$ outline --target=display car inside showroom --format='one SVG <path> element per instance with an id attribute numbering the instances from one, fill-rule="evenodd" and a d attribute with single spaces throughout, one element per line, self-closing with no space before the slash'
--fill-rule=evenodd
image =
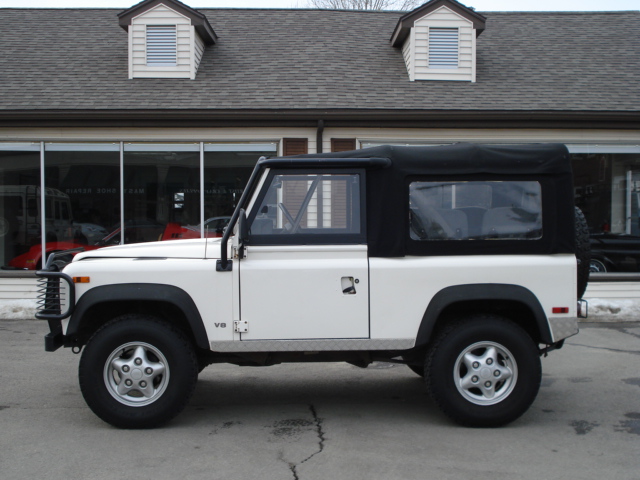
<path id="1" fill-rule="evenodd" d="M 455 0 L 432 0 L 409 12 L 302 9 L 194 9 L 178 0 L 145 0 L 126 9 L 0 9 L 3 24 L 11 26 L 9 34 L 0 36 L 0 300 L 36 298 L 34 272 L 49 253 L 68 248 L 98 249 L 109 245 L 220 236 L 259 157 L 351 150 L 380 145 L 439 145 L 463 142 L 499 144 L 566 143 L 572 158 L 575 203 L 585 214 L 591 235 L 592 279 L 586 296 L 640 297 L 640 89 L 640 12 L 479 12 Z"/>

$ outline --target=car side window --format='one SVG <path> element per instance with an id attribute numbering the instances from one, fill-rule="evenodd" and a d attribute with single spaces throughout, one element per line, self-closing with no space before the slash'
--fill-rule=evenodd
<path id="1" fill-rule="evenodd" d="M 267 186 L 261 193 L 261 197 L 249 220 L 249 238 L 251 244 L 306 243 L 352 243 L 364 239 L 362 182 L 360 173 L 298 173 L 273 174 Z"/>
<path id="2" fill-rule="evenodd" d="M 535 240 L 542 238 L 542 214 L 541 187 L 538 182 L 530 181 L 444 182 L 419 182 L 411 182 L 409 190 L 410 214 L 410 238 L 419 241 L 460 240 Z"/>

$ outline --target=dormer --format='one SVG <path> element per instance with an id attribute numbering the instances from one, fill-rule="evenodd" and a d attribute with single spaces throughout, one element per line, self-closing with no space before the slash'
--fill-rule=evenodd
<path id="1" fill-rule="evenodd" d="M 213 45 L 218 38 L 204 15 L 177 0 L 145 0 L 118 14 L 120 26 L 128 32 L 129 78 L 186 78 L 195 79 L 206 45 Z"/>
<path id="2" fill-rule="evenodd" d="M 391 45 L 402 49 L 410 80 L 476 81 L 476 39 L 485 28 L 486 18 L 469 8 L 454 0 L 432 0 L 401 17 L 391 38 Z"/>

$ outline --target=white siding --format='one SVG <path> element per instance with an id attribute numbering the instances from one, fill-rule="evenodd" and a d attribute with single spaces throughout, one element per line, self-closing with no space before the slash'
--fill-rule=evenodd
<path id="1" fill-rule="evenodd" d="M 529 142 L 533 143 L 556 142 L 574 144 L 611 144 L 636 145 L 640 143 L 640 130 L 588 129 L 504 129 L 390 128 L 337 128 L 327 127 L 324 131 L 324 152 L 331 151 L 331 138 L 355 138 L 360 142 L 391 143 L 425 143 L 438 144 L 458 142 L 515 143 Z M 277 127 L 245 128 L 240 127 L 222 128 L 191 127 L 187 128 L 130 128 L 126 127 L 78 128 L 64 127 L 54 128 L 0 127 L 0 142 L 38 142 L 42 141 L 65 142 L 158 142 L 205 141 L 218 142 L 251 141 L 256 142 L 278 140 L 282 138 L 309 138 L 309 153 L 315 153 L 316 137 L 316 128 Z"/>
<path id="2" fill-rule="evenodd" d="M 37 297 L 37 279 L 34 277 L 31 278 L 3 277 L 0 280 L 0 300 L 35 300 Z"/>
<path id="3" fill-rule="evenodd" d="M 442 7 L 423 17 L 415 22 L 410 34 L 403 47 L 403 54 L 411 80 L 434 80 L 467 81 L 475 82 L 475 37 L 476 33 L 471 22 L 461 17 L 446 7 Z M 434 68 L 429 66 L 429 32 L 431 28 L 453 28 L 458 29 L 458 68 Z"/>
<path id="4" fill-rule="evenodd" d="M 167 7 L 163 3 L 134 18 L 129 28 L 130 32 L 130 78 L 194 78 L 195 74 L 192 69 L 194 48 L 192 48 L 193 28 L 190 19 Z M 176 25 L 177 47 L 176 66 L 147 66 L 146 35 L 147 25 Z"/>
<path id="5" fill-rule="evenodd" d="M 402 49 L 403 55 L 408 72 L 411 80 L 414 81 L 414 77 L 412 57 L 413 52 L 411 46 L 411 36 L 413 38 L 414 30 L 412 27 L 411 34 L 405 42 Z"/>
<path id="6" fill-rule="evenodd" d="M 459 142 L 505 143 L 535 143 L 556 142 L 574 144 L 613 144 L 636 145 L 640 140 L 640 131 L 580 129 L 555 130 L 551 129 L 457 129 L 433 128 L 429 129 L 411 128 L 335 128 L 327 127 L 324 131 L 324 142 L 323 146 L 325 153 L 331 150 L 331 138 L 356 138 L 357 149 L 364 143 L 386 144 L 445 144 Z"/>
<path id="7" fill-rule="evenodd" d="M 204 53 L 205 45 L 203 41 L 200 36 L 196 33 L 194 28 L 194 48 L 195 50 L 194 55 L 195 67 L 195 71 L 197 71 L 203 55 Z"/>
<path id="8" fill-rule="evenodd" d="M 640 282 L 589 282 L 584 298 L 588 300 L 595 298 L 612 301 L 624 299 L 627 300 L 640 300 Z"/>

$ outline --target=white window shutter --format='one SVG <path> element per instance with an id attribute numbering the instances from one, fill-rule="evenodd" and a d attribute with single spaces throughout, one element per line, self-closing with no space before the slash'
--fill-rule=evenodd
<path id="1" fill-rule="evenodd" d="M 449 68 L 453 69 L 458 68 L 459 42 L 458 28 L 429 28 L 429 68 Z"/>
<path id="2" fill-rule="evenodd" d="M 147 25 L 146 30 L 146 52 L 147 66 L 177 66 L 177 33 L 175 25 Z"/>

